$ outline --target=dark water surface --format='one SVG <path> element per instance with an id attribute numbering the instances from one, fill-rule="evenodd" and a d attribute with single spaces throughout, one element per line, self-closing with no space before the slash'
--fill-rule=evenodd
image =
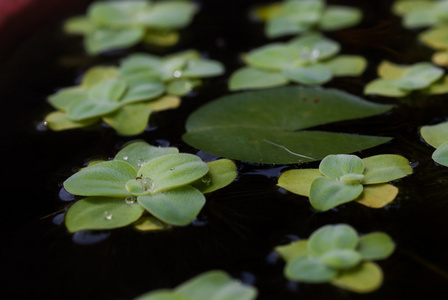
<path id="1" fill-rule="evenodd" d="M 244 282 L 255 285 L 259 291 L 259 299 L 444 299 L 439 292 L 448 291 L 448 168 L 436 165 L 430 157 L 434 149 L 422 142 L 418 132 L 420 126 L 445 121 L 448 115 L 447 95 L 397 100 L 378 97 L 363 97 L 369 100 L 384 103 L 396 103 L 396 108 L 387 115 L 319 127 L 326 130 L 395 137 L 392 142 L 357 154 L 363 157 L 377 154 L 390 153 L 405 155 L 415 167 L 413 175 L 395 182 L 401 191 L 394 203 L 383 209 L 370 209 L 352 202 L 325 213 L 313 212 L 307 199 L 276 188 L 276 181 L 281 172 L 294 166 L 257 165 L 238 162 L 239 174 L 237 181 L 227 187 L 212 194 L 194 224 L 166 232 L 144 234 L 129 228 L 100 232 L 91 235 L 69 234 L 61 223 L 61 214 L 69 203 L 66 195 L 60 195 L 61 183 L 91 158 L 112 158 L 123 143 L 139 137 L 154 145 L 172 145 L 184 152 L 198 152 L 182 141 L 185 121 L 189 114 L 201 105 L 227 93 L 227 77 L 242 65 L 239 57 L 241 53 L 270 42 L 262 35 L 263 25 L 249 20 L 247 10 L 255 3 L 265 3 L 269 1 L 205 0 L 199 2 L 203 7 L 192 24 L 182 32 L 184 38 L 180 44 L 166 51 L 141 47 L 93 58 L 83 55 L 79 39 L 65 36 L 59 31 L 64 17 L 38 30 L 29 29 L 32 33 L 0 67 L 1 80 L 0 93 L 2 120 L 1 142 L 4 165 L 2 175 L 4 195 L 1 211 L 1 269 L 4 287 L 0 289 L 1 299 L 130 299 L 149 290 L 173 287 L 202 272 L 219 268 Z M 38 124 L 52 108 L 46 103 L 46 96 L 55 92 L 59 88 L 72 85 L 88 67 L 102 63 L 114 63 L 127 54 L 136 51 L 149 51 L 162 54 L 194 47 L 226 65 L 226 75 L 208 80 L 195 94 L 184 98 L 181 108 L 152 115 L 148 130 L 138 137 L 124 137 L 103 126 L 90 129 L 61 132 L 38 131 Z M 272 251 L 275 246 L 306 237 L 322 225 L 346 222 L 362 233 L 381 230 L 392 236 L 398 248 L 389 259 L 378 262 L 384 272 L 384 284 L 378 291 L 365 295 L 358 295 L 328 285 L 293 284 L 285 279 L 282 272 L 284 264 Z M 337 78 L 325 85 L 362 96 L 363 85 L 376 77 L 376 67 L 382 59 L 405 64 L 430 60 L 432 51 L 417 42 L 417 32 L 403 29 L 398 18 L 390 13 L 390 1 L 341 1 L 329 2 L 358 6 L 366 12 L 363 23 L 356 27 L 326 34 L 342 44 L 343 53 L 362 54 L 369 60 L 369 68 L 361 78 Z M 311 163 L 308 167 L 317 167 L 318 163 Z"/>

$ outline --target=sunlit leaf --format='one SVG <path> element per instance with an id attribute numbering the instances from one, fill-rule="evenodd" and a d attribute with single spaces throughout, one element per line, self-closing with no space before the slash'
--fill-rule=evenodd
<path id="1" fill-rule="evenodd" d="M 287 279 L 310 283 L 322 283 L 327 282 L 337 277 L 339 271 L 330 267 L 326 264 L 320 258 L 316 257 L 299 257 L 288 262 L 285 268 L 284 272 Z"/>
<path id="2" fill-rule="evenodd" d="M 282 17 L 277 17 L 269 20 L 266 26 L 265 33 L 268 38 L 274 38 L 286 35 L 290 35 L 299 34 L 308 31 L 310 26 L 306 24 L 301 24 L 295 21 L 288 18 Z"/>
<path id="3" fill-rule="evenodd" d="M 427 89 L 422 90 L 423 93 L 432 95 L 443 94 L 448 93 L 448 76 L 444 76 L 444 77 L 430 85 Z"/>
<path id="4" fill-rule="evenodd" d="M 186 95 L 193 90 L 193 89 L 201 84 L 201 82 L 202 81 L 193 79 L 181 78 L 182 79 L 177 79 L 172 81 L 168 83 L 166 88 L 166 92 L 171 95 L 183 96 Z"/>
<path id="5" fill-rule="evenodd" d="M 383 279 L 383 274 L 379 266 L 372 262 L 364 262 L 357 267 L 347 270 L 341 272 L 338 277 L 334 278 L 331 283 L 336 286 L 353 292 L 360 293 L 368 293 L 373 291 L 377 289 L 381 286 Z"/>
<path id="6" fill-rule="evenodd" d="M 391 106 L 370 103 L 341 91 L 295 87 L 284 87 L 275 89 L 240 93 L 220 98 L 207 104 L 200 108 L 189 117 L 186 125 L 187 133 L 182 137 L 187 143 L 208 153 L 227 158 L 261 163 L 294 163 L 311 161 L 321 159 L 329 154 L 340 153 L 349 153 L 368 148 L 386 142 L 389 138 L 339 134 L 314 131 L 297 131 L 311 127 L 332 122 L 370 116 L 387 111 Z"/>
<path id="7" fill-rule="evenodd" d="M 69 208 L 65 217 L 65 223 L 69 232 L 74 232 L 80 230 L 92 229 L 93 230 L 110 229 L 127 226 L 137 220 L 145 210 L 135 202 L 131 203 L 126 202 L 124 198 L 98 197 L 88 197 L 78 201 Z"/>
<path id="8" fill-rule="evenodd" d="M 81 171 L 74 174 L 66 180 L 64 182 L 64 188 L 69 192 L 75 195 L 90 196 L 104 196 L 125 197 L 131 194 L 125 188 L 126 183 L 131 179 L 136 177 L 136 172 L 132 166 L 132 165 L 122 161 L 108 161 L 93 165 L 90 167 L 82 169 Z"/>
<path id="9" fill-rule="evenodd" d="M 308 241 L 308 249 L 311 254 L 316 255 L 323 255 L 332 250 L 354 250 L 358 244 L 359 239 L 356 231 L 351 226 L 344 224 L 339 224 L 335 225 L 327 225 L 316 230 L 310 237 Z"/>
<path id="10" fill-rule="evenodd" d="M 289 170 L 283 173 L 279 178 L 277 185 L 289 191 L 299 195 L 305 196 L 309 196 L 311 184 L 313 180 L 319 177 L 322 177 L 322 175 L 318 169 L 300 169 L 298 170 Z"/>
<path id="11" fill-rule="evenodd" d="M 190 186 L 181 186 L 183 187 L 176 188 L 150 195 L 138 196 L 138 203 L 156 217 L 166 223 L 178 226 L 183 226 L 187 225 L 193 221 L 199 213 L 205 203 L 204 195 L 198 190 Z"/>
<path id="12" fill-rule="evenodd" d="M 224 67 L 221 63 L 217 61 L 205 60 L 190 60 L 187 64 L 185 68 L 182 73 L 182 76 L 188 78 L 208 77 L 222 75 L 224 72 Z"/>
<path id="13" fill-rule="evenodd" d="M 369 185 L 365 186 L 364 187 L 362 194 L 355 200 L 359 203 L 372 208 L 379 208 L 383 207 L 393 201 L 396 197 L 399 191 L 395 186 L 388 184 L 377 184 L 373 185 Z"/>
<path id="14" fill-rule="evenodd" d="M 395 249 L 395 245 L 390 236 L 384 233 L 380 232 L 374 232 L 361 236 L 359 240 L 359 244 L 357 250 L 361 255 L 363 259 L 368 260 L 375 260 L 384 259 L 388 257 L 392 254 Z"/>
<path id="15" fill-rule="evenodd" d="M 163 155 L 179 153 L 178 149 L 174 147 L 157 147 L 150 145 L 143 141 L 136 141 L 126 145 L 122 150 L 120 150 L 115 156 L 114 160 L 119 160 L 124 161 L 132 165 L 137 172 L 140 169 L 142 165 L 150 160 Z"/>
<path id="16" fill-rule="evenodd" d="M 382 61 L 378 67 L 378 74 L 381 78 L 386 79 L 398 79 L 404 76 L 404 74 L 407 68 L 407 66 L 395 64 L 391 62 L 387 61 Z"/>
<path id="17" fill-rule="evenodd" d="M 209 170 L 202 178 L 190 184 L 199 190 L 204 194 L 209 193 L 222 188 L 230 184 L 236 178 L 237 174 L 236 170 L 236 166 L 231 160 L 225 159 L 219 159 L 219 160 L 208 162 Z"/>
<path id="18" fill-rule="evenodd" d="M 121 105 L 117 102 L 113 102 L 107 99 L 92 99 L 86 98 L 81 101 L 71 102 L 67 107 L 66 113 L 68 117 L 73 120 L 78 121 L 101 116 L 112 112 L 118 109 Z"/>
<path id="19" fill-rule="evenodd" d="M 179 97 L 171 96 L 164 96 L 157 99 L 151 101 L 145 102 L 144 103 L 153 111 L 160 111 L 177 108 L 180 105 L 181 101 Z"/>
<path id="20" fill-rule="evenodd" d="M 407 159 L 402 156 L 398 155 L 384 154 L 386 155 L 378 155 L 365 158 L 363 160 L 365 168 L 364 175 L 365 176 L 362 182 L 364 184 L 372 184 L 383 183 L 395 180 L 406 176 L 412 174 L 413 170 L 409 163 Z"/>
<path id="21" fill-rule="evenodd" d="M 442 123 L 431 125 L 422 126 L 420 130 L 420 132 L 424 140 L 433 147 L 437 148 L 447 141 L 448 141 L 448 122 L 442 122 Z"/>
<path id="22" fill-rule="evenodd" d="M 112 102 L 117 102 L 123 95 L 126 90 L 127 86 L 126 82 L 113 78 L 111 79 L 103 80 L 91 86 L 88 91 L 89 98 L 93 100 L 94 99 L 108 100 Z"/>

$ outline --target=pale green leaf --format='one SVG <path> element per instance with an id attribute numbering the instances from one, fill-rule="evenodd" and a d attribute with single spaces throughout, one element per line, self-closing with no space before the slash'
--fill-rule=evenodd
<path id="1" fill-rule="evenodd" d="M 118 102 L 125 92 L 127 87 L 126 83 L 122 80 L 112 78 L 110 79 L 103 80 L 91 86 L 88 90 L 89 99 L 94 100 L 99 99 L 103 100 L 107 100 L 111 102 Z"/>
<path id="2" fill-rule="evenodd" d="M 310 34 L 303 36 L 292 39 L 288 44 L 299 52 L 299 59 L 302 61 L 311 62 L 315 62 L 324 60 L 332 57 L 337 54 L 340 50 L 340 45 L 336 42 L 332 40 L 326 38 L 320 34 Z"/>
<path id="3" fill-rule="evenodd" d="M 157 112 L 155 111 L 160 111 L 177 108 L 180 105 L 181 101 L 179 97 L 171 96 L 164 96 L 157 99 L 151 101 L 145 102 L 144 102 L 152 111 Z"/>
<path id="4" fill-rule="evenodd" d="M 150 195 L 138 196 L 138 203 L 151 213 L 154 216 L 166 223 L 178 226 L 185 226 L 192 222 L 197 216 L 205 203 L 205 196 L 198 190 L 190 186 L 181 186 L 183 187 L 176 188 Z"/>
<path id="5" fill-rule="evenodd" d="M 225 159 L 219 159 L 219 160 L 208 162 L 209 170 L 202 178 L 190 184 L 205 194 L 210 193 L 214 191 L 222 188 L 230 184 L 235 179 L 237 175 L 236 166 L 231 160 Z"/>
<path id="6" fill-rule="evenodd" d="M 299 59 L 299 52 L 295 49 L 286 45 L 278 43 L 273 44 L 269 44 L 251 51 L 244 57 L 246 63 L 250 66 L 262 69 L 274 71 L 280 71 L 284 68 L 288 66 L 296 60 Z"/>
<path id="7" fill-rule="evenodd" d="M 374 94 L 383 96 L 394 97 L 403 97 L 409 94 L 411 91 L 400 88 L 396 84 L 396 80 L 392 79 L 384 79 L 381 78 L 373 80 L 366 85 L 364 90 L 364 94 Z"/>
<path id="8" fill-rule="evenodd" d="M 75 195 L 90 196 L 104 196 L 125 197 L 129 195 L 129 193 L 126 189 L 126 183 L 131 179 L 136 177 L 136 172 L 132 166 L 132 165 L 122 161 L 107 161 L 105 162 L 99 163 L 83 169 L 70 177 L 64 181 L 64 188 L 69 192 Z"/>
<path id="9" fill-rule="evenodd" d="M 151 109 L 147 105 L 143 103 L 132 103 L 123 106 L 117 110 L 111 113 L 104 115 L 103 118 L 104 122 L 116 130 L 118 134 L 125 135 L 136 135 L 142 133 L 148 125 L 148 120 L 151 113 Z"/>
<path id="10" fill-rule="evenodd" d="M 347 270 L 343 271 L 335 278 L 330 283 L 336 286 L 357 293 L 368 293 L 373 291 L 377 289 L 381 286 L 383 279 L 383 274 L 380 267 L 376 264 L 371 262 L 364 262 L 357 267 Z"/>
<path id="11" fill-rule="evenodd" d="M 329 60 L 321 62 L 331 70 L 333 76 L 357 76 L 361 75 L 364 71 L 367 65 L 366 59 L 360 56 L 354 55 L 340 55 Z"/>
<path id="12" fill-rule="evenodd" d="M 66 33 L 73 34 L 86 34 L 94 30 L 95 26 L 89 19 L 84 16 L 76 16 L 68 19 L 64 24 L 63 29 Z"/>
<path id="13" fill-rule="evenodd" d="M 301 24 L 289 18 L 280 16 L 267 21 L 265 33 L 268 38 L 276 38 L 281 36 L 299 34 L 309 30 L 310 26 L 311 25 Z"/>
<path id="14" fill-rule="evenodd" d="M 149 27 L 155 28 L 168 29 L 175 29 L 183 27 L 189 24 L 197 10 L 197 9 L 194 3 L 187 1 L 180 1 L 173 0 L 169 1 L 161 1 L 153 3 L 151 9 L 146 11 L 139 16 L 139 21 Z"/>
<path id="15" fill-rule="evenodd" d="M 435 49 L 438 50 L 444 50 L 448 49 L 448 24 L 444 24 L 436 27 L 433 27 L 421 33 L 420 32 L 419 38 L 422 42 L 430 47 Z"/>
<path id="16" fill-rule="evenodd" d="M 193 90 L 193 89 L 201 84 L 201 80 L 192 79 L 182 78 L 180 79 L 176 79 L 168 83 L 166 87 L 166 92 L 171 95 L 182 96 L 186 95 Z"/>
<path id="17" fill-rule="evenodd" d="M 357 251 L 349 249 L 335 249 L 324 253 L 320 258 L 324 261 L 327 266 L 340 270 L 343 269 L 349 269 L 357 265 L 361 262 L 361 255 Z"/>
<path id="18" fill-rule="evenodd" d="M 442 123 L 431 125 L 422 126 L 420 130 L 420 132 L 424 140 L 430 145 L 435 148 L 437 148 L 443 144 L 444 143 L 448 141 L 448 122 L 442 122 Z"/>
<path id="19" fill-rule="evenodd" d="M 338 273 L 336 269 L 330 267 L 323 262 L 320 258 L 316 257 L 299 257 L 287 263 L 284 272 L 286 278 L 297 281 L 301 282 L 314 283 L 322 283 L 327 282 L 337 277 Z"/>
<path id="20" fill-rule="evenodd" d="M 396 80 L 394 84 L 400 88 L 408 90 L 416 90 L 425 88 L 442 77 L 444 72 L 441 68 L 437 67 L 430 63 L 426 62 L 422 62 L 413 65 L 407 68 L 404 72 L 402 77 Z"/>
<path id="21" fill-rule="evenodd" d="M 189 60 L 186 66 L 182 72 L 182 77 L 191 78 L 199 78 L 216 76 L 224 74 L 224 68 L 223 64 L 217 61 L 200 59 Z"/>
<path id="22" fill-rule="evenodd" d="M 44 121 L 47 123 L 48 128 L 55 131 L 59 131 L 77 128 L 81 128 L 90 126 L 99 121 L 99 118 L 95 118 L 87 119 L 79 121 L 74 121 L 68 118 L 64 112 L 57 111 L 53 111 L 55 112 L 50 113 L 46 116 Z"/>
<path id="23" fill-rule="evenodd" d="M 318 169 L 301 169 L 297 170 L 289 170 L 285 172 L 279 177 L 277 185 L 289 191 L 299 195 L 305 196 L 309 196 L 310 192 L 311 184 L 313 180 L 319 177 L 322 177 L 322 175 Z"/>
<path id="24" fill-rule="evenodd" d="M 300 240 L 287 245 L 277 246 L 275 249 L 286 262 L 288 262 L 300 257 L 305 257 L 309 255 L 308 249 L 307 246 L 307 240 Z"/>
<path id="25" fill-rule="evenodd" d="M 437 148 L 432 155 L 432 159 L 436 162 L 444 166 L 448 166 L 448 141 L 444 143 Z"/>
<path id="26" fill-rule="evenodd" d="M 339 155 L 330 155 L 324 158 L 321 162 L 319 166 L 319 171 L 324 175 L 332 179 L 337 179 L 347 174 L 363 174 L 365 167 L 362 159 L 354 155 L 337 154 Z"/>
<path id="27" fill-rule="evenodd" d="M 143 141 L 134 141 L 129 144 L 125 145 L 124 148 L 119 151 L 114 158 L 114 160 L 119 160 L 124 161 L 132 165 L 137 172 L 143 164 L 157 157 L 169 154 L 174 154 L 179 153 L 178 149 L 174 147 L 156 147 L 149 144 Z"/>
<path id="28" fill-rule="evenodd" d="M 93 86 L 99 83 L 99 82 L 118 77 L 118 70 L 116 67 L 104 66 L 97 66 L 89 69 L 84 75 L 80 86 L 84 89 L 89 89 Z"/>
<path id="29" fill-rule="evenodd" d="M 109 26 L 123 26 L 130 25 L 136 22 L 135 18 L 139 12 L 143 11 L 151 6 L 150 5 L 149 1 L 139 0 L 132 1 L 116 1 L 94 2 L 89 6 L 88 11 L 88 17 L 96 23 L 100 25 Z"/>
<path id="30" fill-rule="evenodd" d="M 74 103 L 86 101 L 88 97 L 87 91 L 77 86 L 73 87 L 64 88 L 60 90 L 56 93 L 48 97 L 49 103 L 55 108 L 61 111 L 66 111 L 68 106 L 74 102 Z"/>
<path id="31" fill-rule="evenodd" d="M 111 50 L 115 50 L 130 47 L 135 45 L 143 38 L 144 34 L 144 28 L 140 27 L 132 27 L 134 28 L 112 29 L 97 29 L 87 34 L 84 41 L 87 52 L 92 55 L 102 53 L 100 52 Z"/>
<path id="32" fill-rule="evenodd" d="M 162 95 L 165 90 L 165 87 L 162 81 L 149 73 L 140 73 L 133 76 L 126 76 L 125 78 L 128 84 L 128 88 L 123 96 L 120 100 L 121 104 L 133 103 L 147 100 L 151 100 L 156 98 Z"/>
<path id="33" fill-rule="evenodd" d="M 336 225 L 327 225 L 320 228 L 312 233 L 308 241 L 308 250 L 310 254 L 320 256 L 325 254 L 330 251 L 335 250 L 355 250 L 358 244 L 359 239 L 356 230 L 350 226 L 345 224 L 338 224 Z"/>
<path id="34" fill-rule="evenodd" d="M 135 222 L 133 223 L 133 227 L 138 230 L 141 231 L 157 231 L 168 230 L 170 227 L 170 225 L 166 224 L 154 217 L 150 216 L 144 216 L 139 219 Z"/>
<path id="35" fill-rule="evenodd" d="M 267 88 L 281 86 L 287 84 L 288 80 L 285 75 L 279 72 L 270 71 L 258 69 L 250 67 L 245 67 L 236 71 L 231 75 L 229 83 L 229 89 L 232 91 L 247 89 Z"/>
<path id="36" fill-rule="evenodd" d="M 175 289 L 176 292 L 183 295 L 188 299 L 201 300 L 230 300 L 234 299 L 243 300 L 253 300 L 257 297 L 257 292 L 255 288 L 241 284 L 240 282 L 232 278 L 226 273 L 222 271 L 214 270 L 202 274 L 182 284 Z"/>
<path id="37" fill-rule="evenodd" d="M 355 184 L 346 184 L 341 181 L 336 180 L 325 177 L 319 177 L 314 180 L 311 185 L 310 192 L 310 196 L 309 196 L 311 205 L 316 209 L 322 211 L 326 211 L 335 207 L 342 204 L 349 202 L 356 199 L 363 191 L 363 187 L 361 183 Z"/>
<path id="38" fill-rule="evenodd" d="M 333 5 L 330 5 L 324 10 L 319 23 L 319 28 L 322 30 L 337 30 L 353 26 L 357 24 L 361 21 L 362 17 L 362 12 L 358 9 L 353 7 Z"/>
<path id="39" fill-rule="evenodd" d="M 99 117 L 117 110 L 120 106 L 120 102 L 112 102 L 107 99 L 91 99 L 87 98 L 80 101 L 70 102 L 66 109 L 66 113 L 69 119 L 76 121 L 78 121 L 96 117 Z"/>
<path id="40" fill-rule="evenodd" d="M 399 191 L 395 186 L 388 184 L 376 184 L 374 185 L 370 185 L 364 186 L 362 194 L 355 201 L 359 203 L 368 207 L 375 208 L 381 208 L 385 206 L 391 202 L 395 199 Z"/>
<path id="41" fill-rule="evenodd" d="M 65 223 L 69 232 L 74 232 L 80 230 L 100 230 L 117 228 L 127 226 L 140 218 L 144 210 L 137 202 L 128 202 L 123 198 L 101 197 L 88 197 L 78 201 L 69 208 L 65 217 Z"/>
<path id="42" fill-rule="evenodd" d="M 378 155 L 365 158 L 363 160 L 365 168 L 364 173 L 364 180 L 361 182 L 364 184 L 371 184 L 384 183 L 398 179 L 406 176 L 412 174 L 413 170 L 408 160 L 402 156 L 389 154 L 382 155 Z"/>
<path id="43" fill-rule="evenodd" d="M 431 95 L 435 95 L 444 94 L 448 93 L 448 76 L 444 76 L 439 80 L 430 85 L 427 89 L 421 91 L 423 93 Z M 444 66 L 448 66 L 448 59 L 444 65 Z"/>
<path id="44" fill-rule="evenodd" d="M 388 257 L 392 254 L 395 249 L 395 245 L 390 236 L 384 233 L 380 232 L 374 232 L 361 236 L 359 240 L 359 244 L 357 250 L 361 255 L 363 259 L 368 260 L 375 260 L 384 259 Z"/>
<path id="45" fill-rule="evenodd" d="M 291 81 L 303 84 L 312 85 L 320 85 L 329 81 L 330 81 L 333 75 L 330 68 L 323 64 L 318 63 L 313 65 L 301 66 L 295 66 L 285 67 L 283 70 L 283 74 L 291 80 Z"/>

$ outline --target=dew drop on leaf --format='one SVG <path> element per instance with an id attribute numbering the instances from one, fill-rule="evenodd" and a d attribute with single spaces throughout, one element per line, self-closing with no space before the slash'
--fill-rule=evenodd
<path id="1" fill-rule="evenodd" d="M 177 78 L 181 77 L 182 73 L 180 70 L 175 70 L 177 71 L 174 71 L 173 75 L 176 79 Z"/>
<path id="2" fill-rule="evenodd" d="M 209 185 L 211 183 L 211 179 L 210 175 L 206 174 L 207 175 L 203 176 L 201 180 L 203 180 L 201 181 L 207 185 Z"/>
<path id="3" fill-rule="evenodd" d="M 107 220 L 111 220 L 112 218 L 112 213 L 108 211 L 105 211 L 104 214 L 104 218 Z"/>
<path id="4" fill-rule="evenodd" d="M 150 178 L 143 178 L 141 181 L 141 185 L 143 190 L 147 191 L 148 190 L 153 190 L 154 188 L 154 181 Z"/>
<path id="5" fill-rule="evenodd" d="M 126 204 L 134 204 L 136 200 L 137 199 L 133 196 L 127 196 L 125 199 Z"/>

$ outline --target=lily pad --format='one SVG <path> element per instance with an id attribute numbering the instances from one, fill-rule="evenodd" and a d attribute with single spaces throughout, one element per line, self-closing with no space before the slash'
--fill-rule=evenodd
<path id="1" fill-rule="evenodd" d="M 371 116 L 385 112 L 393 106 L 371 103 L 359 98 L 340 91 L 329 89 L 319 89 L 296 87 L 284 87 L 275 89 L 240 93 L 220 98 L 200 108 L 189 117 L 186 124 L 187 132 L 182 138 L 189 144 L 208 153 L 227 158 L 259 163 L 272 163 L 289 164 L 319 160 L 332 153 L 349 153 L 372 147 L 387 142 L 390 138 L 303 130 L 311 127 L 333 122 Z"/>

